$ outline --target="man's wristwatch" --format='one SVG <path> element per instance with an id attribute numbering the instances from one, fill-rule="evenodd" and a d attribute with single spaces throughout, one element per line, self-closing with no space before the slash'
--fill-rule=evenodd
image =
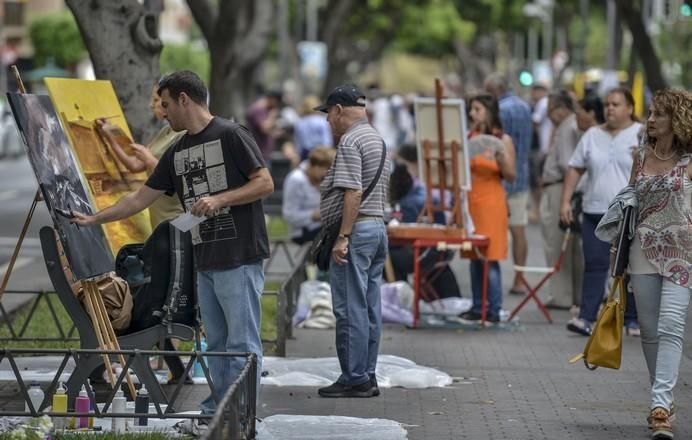
<path id="1" fill-rule="evenodd" d="M 348 240 L 350 236 L 350 234 L 339 234 L 337 238 L 340 239 L 346 239 Z"/>

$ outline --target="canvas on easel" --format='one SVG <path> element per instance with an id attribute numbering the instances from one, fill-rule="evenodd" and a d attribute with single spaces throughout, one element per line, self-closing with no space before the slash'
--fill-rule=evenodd
<path id="1" fill-rule="evenodd" d="M 42 194 L 57 231 L 68 262 L 76 278 L 81 279 L 96 276 L 113 270 L 114 260 L 101 226 L 80 226 L 70 223 L 69 214 L 71 210 L 87 213 L 93 212 L 83 180 L 69 144 L 49 97 L 29 94 L 7 93 L 8 97 L 19 131 L 23 138 L 29 160 L 35 173 Z"/>
<path id="2" fill-rule="evenodd" d="M 442 85 L 436 80 L 436 98 L 415 98 L 414 105 L 416 120 L 416 136 L 419 162 L 419 175 L 426 188 L 426 201 L 424 210 L 421 214 L 421 220 L 431 224 L 435 212 L 444 212 L 448 219 L 448 229 L 451 234 L 465 235 L 473 232 L 472 223 L 465 207 L 463 194 L 471 189 L 471 181 L 467 139 L 465 103 L 462 99 L 450 99 L 442 97 Z M 432 199 L 435 193 L 439 200 L 434 204 Z"/>
<path id="3" fill-rule="evenodd" d="M 459 161 L 458 168 L 460 188 L 466 191 L 470 191 L 471 183 L 466 138 L 467 134 L 465 103 L 463 99 L 441 99 L 442 122 L 444 129 L 444 145 L 446 156 L 451 157 L 451 144 L 456 142 Z M 419 156 L 423 158 L 423 144 L 426 139 L 433 143 L 432 153 L 435 157 L 439 157 L 437 145 L 438 131 L 435 98 L 417 97 L 414 102 L 416 121 L 416 138 Z M 441 184 L 439 168 L 435 167 L 429 177 L 435 186 Z M 421 178 L 425 181 L 424 162 L 419 160 L 419 170 Z M 452 173 L 450 172 L 445 175 L 447 187 L 452 185 Z"/>
<path id="4" fill-rule="evenodd" d="M 130 172 L 116 156 L 102 134 L 95 120 L 106 117 L 108 122 L 119 129 L 115 136 L 125 151 L 129 152 L 132 136 L 117 98 L 110 81 L 98 80 L 94 81 L 63 78 L 45 78 L 45 83 L 54 106 L 61 120 L 67 134 L 79 166 L 86 180 L 87 188 L 96 208 L 101 210 L 115 204 L 123 197 L 140 187 L 148 179 L 145 172 Z M 126 219 L 104 225 L 107 240 L 114 255 L 125 244 L 144 242 L 151 232 L 148 211 L 145 210 Z"/>

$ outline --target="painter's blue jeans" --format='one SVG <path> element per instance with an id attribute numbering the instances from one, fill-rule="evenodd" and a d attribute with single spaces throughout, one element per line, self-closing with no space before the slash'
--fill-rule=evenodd
<path id="1" fill-rule="evenodd" d="M 232 269 L 216 271 L 201 271 L 197 273 L 198 300 L 207 343 L 207 350 L 211 352 L 238 352 L 243 353 L 252 352 L 257 355 L 257 389 L 259 395 L 259 382 L 262 369 L 262 347 L 260 333 L 261 311 L 261 297 L 264 286 L 264 275 L 262 261 L 241 266 Z M 232 357 L 210 356 L 207 359 L 212 380 L 220 400 L 238 376 L 246 361 L 246 357 Z M 216 403 L 211 394 L 201 404 L 202 414 L 211 414 L 216 410 Z"/>
<path id="2" fill-rule="evenodd" d="M 337 382 L 348 385 L 359 385 L 368 381 L 375 376 L 382 321 L 381 313 L 380 286 L 388 246 L 386 230 L 382 220 L 368 219 L 354 223 L 348 245 L 347 262 L 339 266 L 332 257 L 329 271 L 334 314 L 336 318 L 336 349 L 342 373 Z"/>

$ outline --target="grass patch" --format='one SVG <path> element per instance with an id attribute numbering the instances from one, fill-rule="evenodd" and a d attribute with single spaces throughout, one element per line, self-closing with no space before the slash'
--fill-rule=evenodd
<path id="1" fill-rule="evenodd" d="M 267 232 L 269 240 L 287 239 L 289 236 L 289 229 L 287 224 L 283 218 L 279 216 L 269 216 L 267 223 Z"/>
<path id="2" fill-rule="evenodd" d="M 15 333 L 18 334 L 26 323 L 27 327 L 22 335 L 27 338 L 58 338 L 60 334 L 57 325 L 60 325 L 65 335 L 67 336 L 72 326 L 72 321 L 56 295 L 51 294 L 41 298 L 31 319 L 27 324 L 26 320 L 35 303 L 35 299 L 12 313 L 10 317 Z M 277 339 L 277 330 L 276 322 L 278 303 L 278 296 L 266 294 L 262 298 L 262 318 L 261 335 L 263 339 L 270 340 Z M 5 348 L 79 348 L 79 341 L 31 341 L 27 340 L 13 341 L 5 340 L 0 343 Z M 265 285 L 265 291 L 278 291 L 281 283 L 274 281 L 267 281 Z M 193 349 L 194 341 L 180 341 L 179 351 L 188 351 Z M 12 334 L 8 326 L 3 324 L 0 328 L 0 338 L 10 338 Z M 47 299 L 51 303 L 58 319 L 57 323 L 50 311 Z M 270 355 L 273 351 L 274 347 L 268 344 L 265 349 Z M 72 337 L 78 337 L 76 330 Z"/>
<path id="3" fill-rule="evenodd" d="M 47 294 L 40 298 L 36 305 L 36 298 L 9 315 L 15 332 L 18 336 L 25 324 L 26 327 L 22 337 L 29 338 L 60 338 L 59 324 L 63 332 L 67 337 L 72 327 L 72 322 L 67 312 L 61 303 L 57 295 Z M 80 344 L 76 341 L 67 342 L 63 341 L 5 341 L 0 342 L 5 348 L 78 348 Z M 4 325 L 0 325 L 0 338 L 11 338 L 12 334 L 8 325 Z M 34 305 L 36 309 L 31 319 L 27 324 L 27 319 Z M 50 310 L 48 302 L 50 302 L 57 317 L 57 323 Z M 71 337 L 79 338 L 76 329 Z"/>

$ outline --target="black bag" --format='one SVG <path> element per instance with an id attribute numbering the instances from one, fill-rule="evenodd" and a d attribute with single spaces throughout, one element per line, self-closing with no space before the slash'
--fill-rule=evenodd
<path id="1" fill-rule="evenodd" d="M 313 241 L 309 253 L 309 259 L 315 264 L 316 264 L 319 270 L 325 271 L 329 269 L 331 258 L 331 254 L 340 230 L 341 221 L 338 221 L 329 226 L 323 226 L 318 234 Z"/>
<path id="2" fill-rule="evenodd" d="M 612 270 L 612 277 L 623 277 L 629 262 L 629 255 L 631 240 L 629 237 L 630 222 L 632 221 L 633 210 L 632 206 L 627 205 L 624 209 L 622 222 L 621 220 L 616 243 L 616 252 L 615 259 Z"/>
<path id="3" fill-rule="evenodd" d="M 318 269 L 322 271 L 328 271 L 331 260 L 331 255 L 341 227 L 341 216 L 337 221 L 330 225 L 323 225 L 319 232 L 312 242 L 308 255 L 308 260 L 317 265 Z M 374 188 L 380 177 L 383 169 L 386 157 L 386 148 L 383 142 L 383 148 L 380 165 L 376 174 L 363 195 L 361 203 L 366 200 Z"/>
<path id="4" fill-rule="evenodd" d="M 129 283 L 134 303 L 132 314 L 132 320 L 127 332 L 142 330 L 158 324 L 164 319 L 181 324 L 194 325 L 195 317 L 194 281 L 191 238 L 189 233 L 184 233 L 171 226 L 167 221 L 159 224 L 144 244 L 133 244 L 122 247 L 116 257 L 116 273 Z"/>

